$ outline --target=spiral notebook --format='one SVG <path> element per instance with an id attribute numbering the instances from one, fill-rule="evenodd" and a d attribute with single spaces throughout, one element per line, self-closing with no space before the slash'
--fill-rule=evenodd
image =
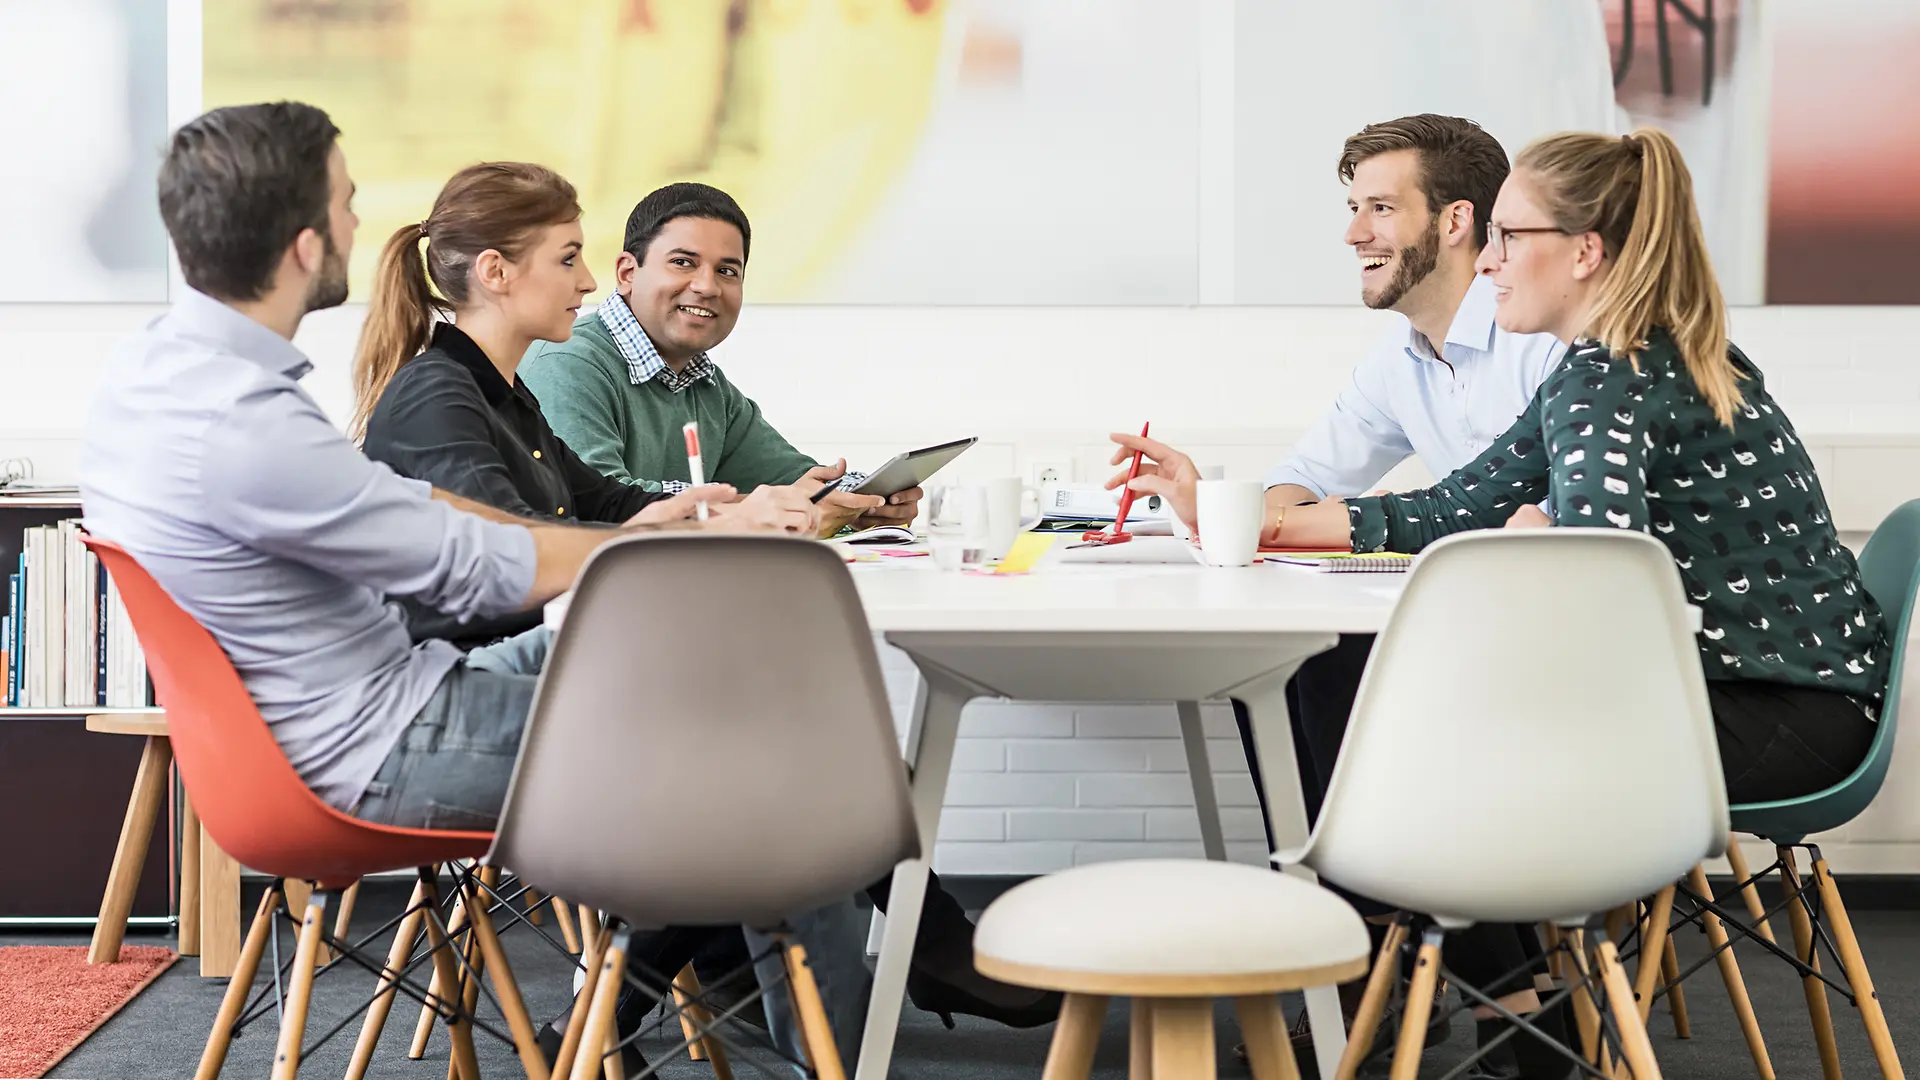
<path id="1" fill-rule="evenodd" d="M 1265 561 L 1271 563 L 1313 567 L 1322 572 L 1385 572 L 1402 573 L 1411 569 L 1415 559 L 1413 555 L 1401 553 L 1329 553 L 1305 555 L 1267 555 Z"/>

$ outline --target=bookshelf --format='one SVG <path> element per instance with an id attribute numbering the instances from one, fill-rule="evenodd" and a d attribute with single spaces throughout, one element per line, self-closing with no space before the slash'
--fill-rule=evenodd
<path id="1" fill-rule="evenodd" d="M 42 924 L 69 927 L 90 927 L 97 915 L 142 749 L 142 739 L 89 733 L 83 719 L 90 714 L 149 712 L 86 705 L 40 708 L 0 708 L 0 869 L 9 886 L 0 892 L 0 925 Z M 0 566 L 13 568 L 21 552 L 23 530 L 81 516 L 77 493 L 0 493 Z M 165 832 L 150 843 L 129 924 L 135 929 L 172 923 L 170 863 L 173 849 Z"/>

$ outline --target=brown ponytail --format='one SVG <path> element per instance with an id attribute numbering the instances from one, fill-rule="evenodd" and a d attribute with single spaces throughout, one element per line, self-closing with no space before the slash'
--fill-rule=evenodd
<path id="1" fill-rule="evenodd" d="M 1515 163 L 1515 173 L 1524 172 L 1557 227 L 1573 235 L 1597 231 L 1614 266 L 1598 290 L 1582 336 L 1602 342 L 1614 357 L 1632 357 L 1642 348 L 1652 327 L 1664 326 L 1671 335 L 1698 390 L 1724 425 L 1731 427 L 1734 413 L 1745 403 L 1737 385 L 1741 377 L 1729 358 L 1726 304 L 1710 263 L 1688 168 L 1671 137 L 1659 129 L 1643 128 L 1619 139 L 1597 134 L 1563 134 L 1539 140 L 1522 151 Z"/>
<path id="2" fill-rule="evenodd" d="M 352 366 L 355 406 L 349 430 L 356 442 L 363 438 L 372 412 L 397 371 L 427 346 L 436 314 L 444 315 L 468 301 L 470 269 L 485 250 L 494 250 L 510 261 L 518 259 L 539 229 L 579 219 L 581 210 L 574 187 L 556 172 L 539 165 L 507 162 L 474 165 L 460 171 L 441 190 L 427 220 L 399 228 L 383 247 L 376 267 L 370 304 Z M 419 244 L 427 240 L 424 256 Z"/>

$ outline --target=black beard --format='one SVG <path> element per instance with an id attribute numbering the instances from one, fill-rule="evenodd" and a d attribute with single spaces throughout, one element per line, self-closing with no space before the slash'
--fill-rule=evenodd
<path id="1" fill-rule="evenodd" d="M 1399 303 L 1411 289 L 1419 284 L 1436 269 L 1440 245 L 1437 214 L 1427 233 L 1417 244 L 1402 248 L 1398 253 L 1396 274 L 1379 296 L 1372 300 L 1362 299 L 1371 309 L 1390 309 Z"/>
<path id="2" fill-rule="evenodd" d="M 305 309 L 307 313 L 342 305 L 350 294 L 346 261 L 334 246 L 329 236 L 326 242 L 326 248 L 320 273 L 310 285 L 305 302 Z"/>

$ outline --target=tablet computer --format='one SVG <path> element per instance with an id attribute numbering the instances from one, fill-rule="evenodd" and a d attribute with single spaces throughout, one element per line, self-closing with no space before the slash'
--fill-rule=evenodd
<path id="1" fill-rule="evenodd" d="M 978 441 L 976 436 L 907 452 L 897 455 L 871 474 L 865 482 L 853 491 L 857 494 L 887 496 L 924 484 L 940 469 Z"/>

